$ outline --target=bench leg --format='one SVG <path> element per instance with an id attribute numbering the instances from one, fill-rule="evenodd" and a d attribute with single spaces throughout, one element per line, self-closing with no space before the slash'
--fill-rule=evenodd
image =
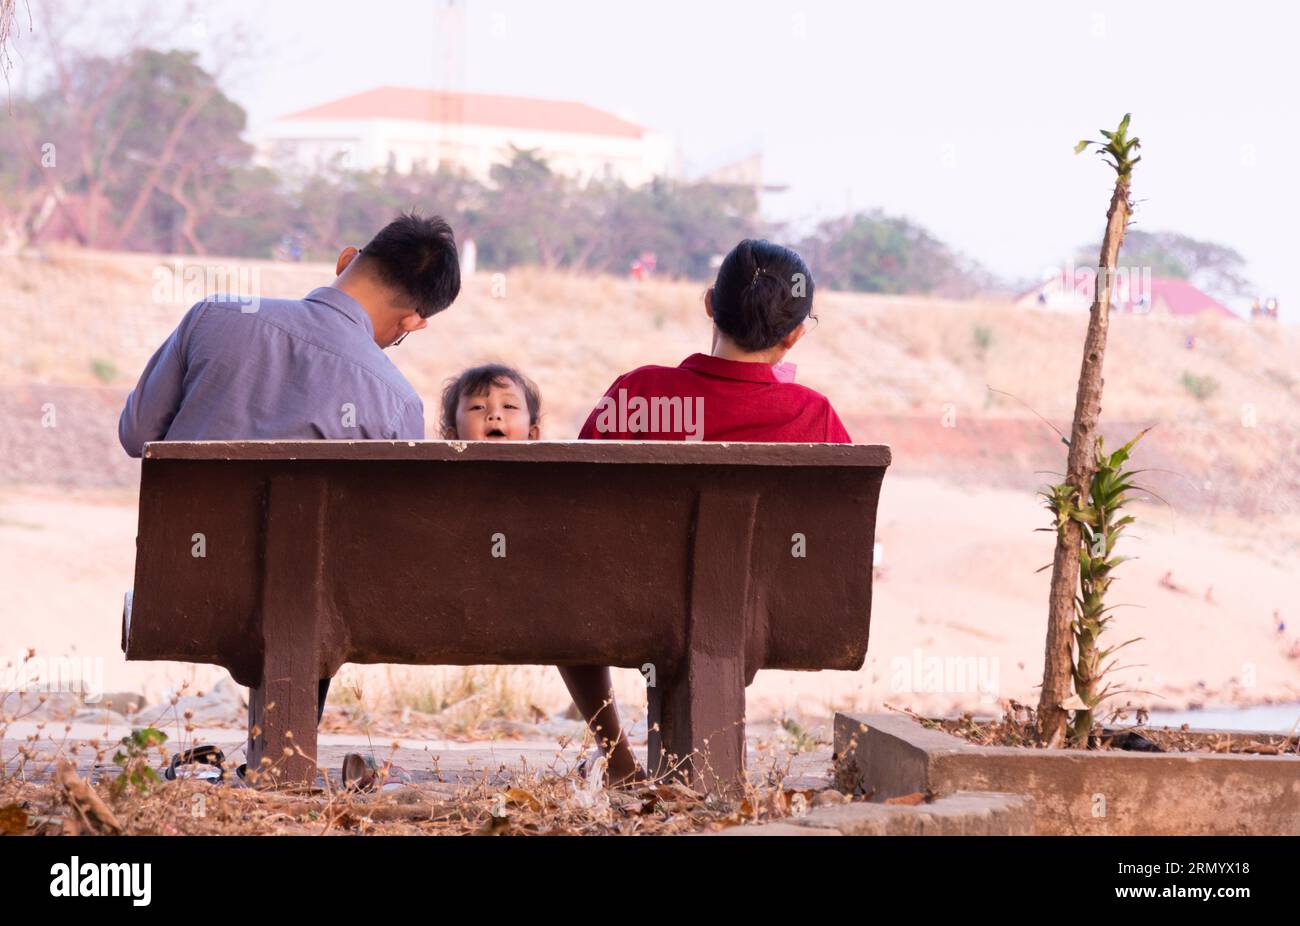
<path id="1" fill-rule="evenodd" d="M 693 654 L 679 674 L 648 689 L 649 768 L 653 777 L 683 780 L 706 791 L 725 790 L 739 782 L 744 772 L 745 736 L 745 689 L 743 661 L 732 658 L 717 658 Z"/>
<path id="2" fill-rule="evenodd" d="M 287 653 L 268 654 L 264 662 L 262 682 L 249 690 L 248 770 L 258 772 L 258 784 L 291 785 L 314 785 L 317 774 L 317 691 L 319 682 L 314 660 L 309 664 L 291 650 Z"/>
<path id="3" fill-rule="evenodd" d="M 687 624 L 687 652 L 682 664 L 666 678 L 658 677 L 648 691 L 649 752 L 647 765 L 653 776 L 679 777 L 704 790 L 725 790 L 742 783 L 745 764 L 745 629 L 750 577 L 750 557 L 757 497 L 739 494 L 703 493 L 698 500 L 694 530 Z"/>
<path id="4" fill-rule="evenodd" d="M 325 615 L 323 605 L 322 547 L 326 504 L 325 484 L 320 478 L 285 476 L 272 479 L 267 508 L 261 615 L 263 662 L 260 683 L 250 688 L 249 709 L 248 770 L 259 772 L 259 782 L 280 785 L 314 785 L 317 774 L 318 693 L 321 673 L 320 638 Z"/>

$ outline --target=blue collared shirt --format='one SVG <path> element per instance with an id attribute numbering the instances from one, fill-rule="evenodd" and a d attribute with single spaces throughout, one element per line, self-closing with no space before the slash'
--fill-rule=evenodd
<path id="1" fill-rule="evenodd" d="M 424 439 L 424 405 L 414 389 L 375 342 L 372 324 L 361 304 L 335 287 L 320 287 L 301 300 L 261 299 L 255 304 L 216 296 L 194 305 L 148 363 L 121 414 L 118 437 L 129 456 L 141 457 L 145 442 L 158 440 L 321 439 Z"/>

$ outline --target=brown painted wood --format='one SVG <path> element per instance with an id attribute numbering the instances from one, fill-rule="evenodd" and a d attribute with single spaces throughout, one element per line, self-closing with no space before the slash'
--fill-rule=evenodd
<path id="1" fill-rule="evenodd" d="M 316 683 L 346 662 L 433 665 L 505 664 L 653 666 L 661 691 L 652 693 L 661 726 L 655 748 L 688 757 L 708 750 L 709 762 L 727 778 L 743 767 L 744 687 L 760 668 L 856 670 L 863 665 L 869 639 L 873 526 L 889 448 L 827 445 L 661 444 L 607 442 L 496 444 L 317 442 L 153 444 L 143 462 L 134 595 L 122 621 L 126 657 L 220 664 L 255 694 L 251 722 L 264 728 L 249 750 L 278 762 L 289 732 L 303 753 L 314 754 Z M 795 533 L 806 535 L 807 557 L 791 556 Z M 206 540 L 206 556 L 193 556 L 193 537 Z M 496 536 L 505 539 L 506 557 L 492 556 Z M 305 779 L 312 771 L 303 760 L 289 769 Z"/>
<path id="2" fill-rule="evenodd" d="M 708 790 L 738 786 L 743 772 L 745 747 L 746 629 L 753 619 L 748 613 L 752 542 L 757 504 L 757 495 L 713 490 L 699 496 L 693 527 L 686 658 L 674 673 L 661 677 L 656 672 L 656 685 L 648 689 L 650 731 L 648 761 L 656 777 L 673 773 Z"/>
<path id="3" fill-rule="evenodd" d="M 779 466 L 888 466 L 892 460 L 889 446 L 811 443 L 745 443 L 674 441 L 547 441 L 524 442 L 470 441 L 198 441 L 154 442 L 145 445 L 144 458 L 156 460 L 284 460 L 407 460 L 556 462 L 734 464 L 738 461 L 735 448 L 743 448 L 744 462 L 750 465 Z"/>
<path id="4" fill-rule="evenodd" d="M 327 626 L 323 576 L 328 484 L 321 476 L 281 475 L 271 481 L 265 521 L 265 553 L 262 563 L 260 625 L 262 636 L 262 668 L 258 682 L 249 689 L 248 770 L 269 775 L 269 781 L 314 782 L 316 775 L 317 690 L 322 671 L 321 639 Z"/>

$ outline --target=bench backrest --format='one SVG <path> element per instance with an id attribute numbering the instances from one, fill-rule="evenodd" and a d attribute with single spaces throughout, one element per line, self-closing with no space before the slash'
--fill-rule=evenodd
<path id="1" fill-rule="evenodd" d="M 123 637 L 128 658 L 207 662 L 225 666 L 242 685 L 255 685 L 263 665 L 267 602 L 301 602 L 302 620 L 316 625 L 315 641 L 303 640 L 324 677 L 346 662 L 432 664 L 601 664 L 673 671 L 691 642 L 689 612 L 708 585 L 729 585 L 742 606 L 746 676 L 760 668 L 852 670 L 862 666 L 868 643 L 874 518 L 890 448 L 872 445 L 657 442 L 257 442 L 153 442 L 143 459 L 134 595 Z"/>

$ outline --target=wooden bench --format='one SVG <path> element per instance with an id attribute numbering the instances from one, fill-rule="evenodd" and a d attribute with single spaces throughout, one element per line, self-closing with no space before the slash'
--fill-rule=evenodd
<path id="1" fill-rule="evenodd" d="M 260 441 L 150 443 L 143 453 L 135 582 L 123 616 L 123 649 L 130 660 L 177 660 L 221 665 L 250 690 L 248 768 L 269 757 L 285 783 L 316 780 L 317 682 L 350 663 L 605 665 L 636 668 L 648 677 L 651 771 L 679 772 L 700 785 L 734 781 L 743 771 L 745 690 L 759 669 L 858 670 L 868 649 L 875 517 L 889 447 L 864 445 L 667 442 L 548 442 Z"/>

